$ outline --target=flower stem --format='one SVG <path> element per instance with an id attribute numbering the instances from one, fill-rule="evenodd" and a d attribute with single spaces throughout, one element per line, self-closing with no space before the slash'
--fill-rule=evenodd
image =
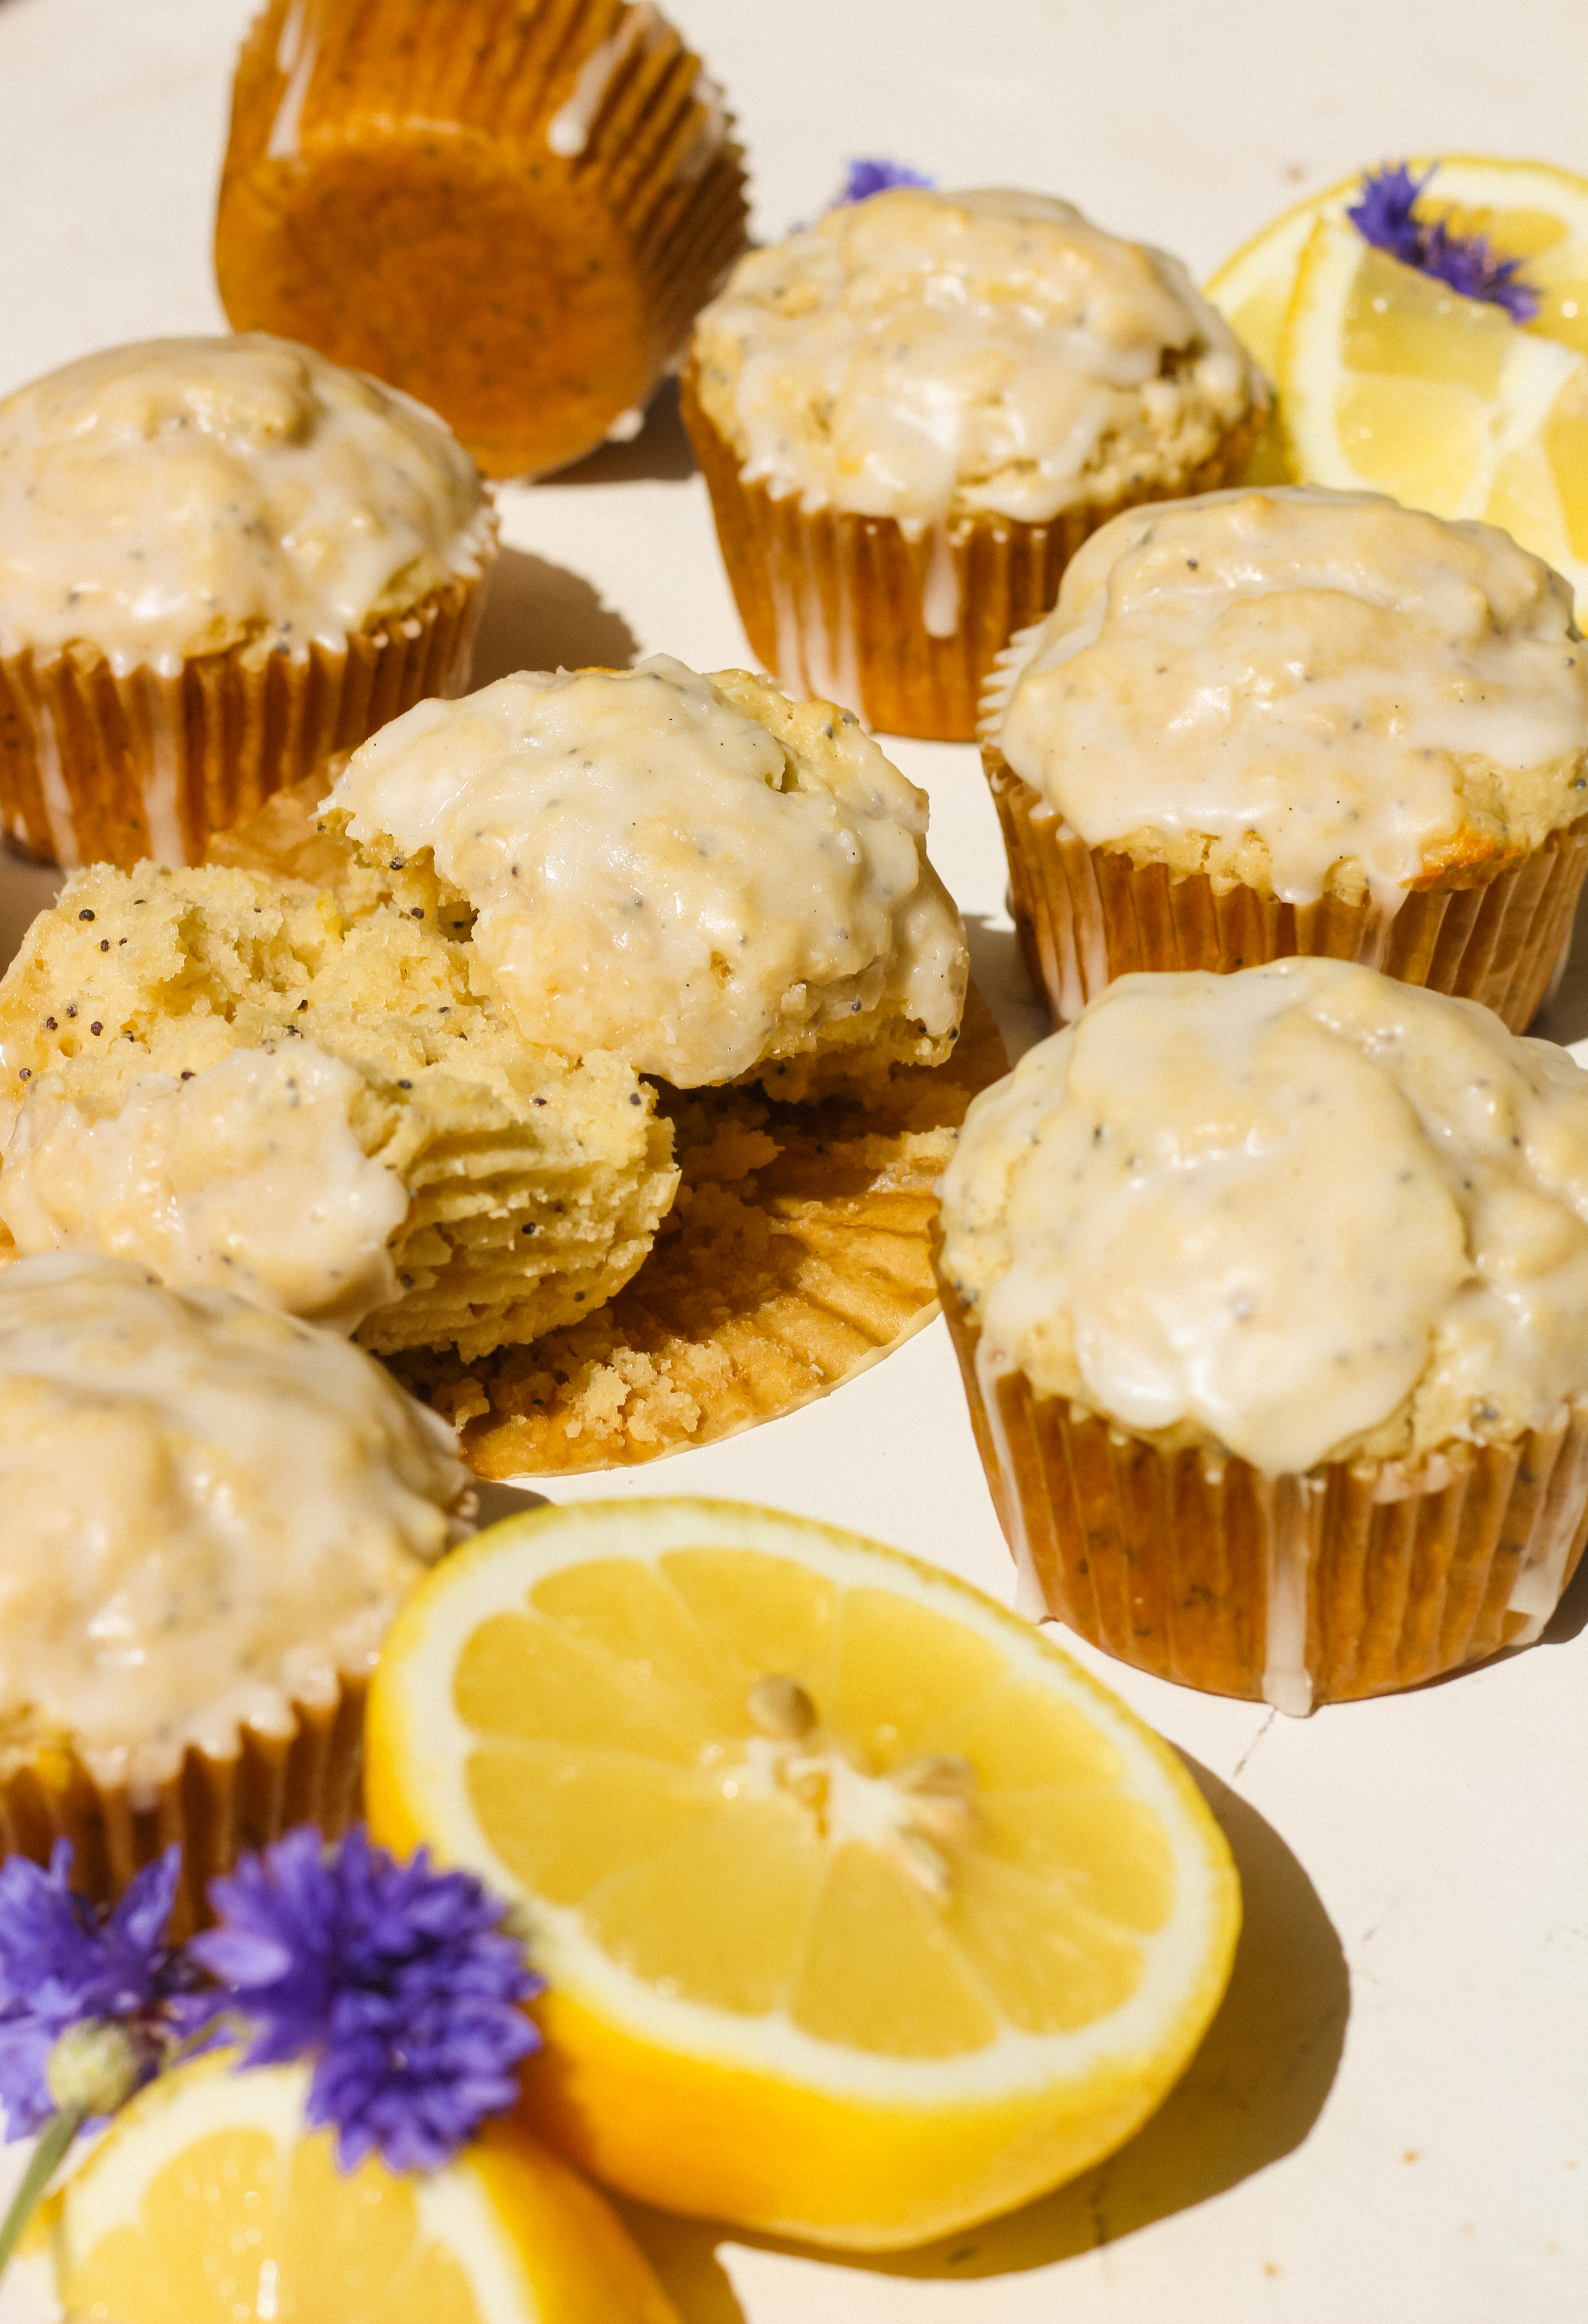
<path id="1" fill-rule="evenodd" d="M 50 2117 L 40 2137 L 32 2157 L 0 2227 L 0 2274 L 4 2271 L 56 2170 L 69 2147 L 85 2116 L 81 2108 L 59 2108 Z"/>

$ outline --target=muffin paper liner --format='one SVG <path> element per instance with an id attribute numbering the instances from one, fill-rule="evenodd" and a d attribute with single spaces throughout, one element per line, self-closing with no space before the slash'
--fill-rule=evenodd
<path id="1" fill-rule="evenodd" d="M 1241 884 L 1219 893 L 1207 873 L 1175 878 L 1164 863 L 1136 864 L 1124 850 L 1088 847 L 1042 795 L 1014 772 L 995 743 L 983 742 L 983 759 L 1001 823 L 1010 868 L 1012 912 L 1028 971 L 1058 1019 L 1069 1021 L 1112 980 L 1135 971 L 1209 970 L 1223 973 L 1300 954 L 1361 962 L 1399 980 L 1486 1004 L 1512 1031 L 1522 1032 L 1547 997 L 1570 941 L 1574 910 L 1588 865 L 1588 815 L 1548 835 L 1541 847 L 1477 884 L 1455 885 L 1454 879 L 1409 892 L 1395 911 L 1326 895 L 1314 905 L 1294 906 Z"/>
<path id="2" fill-rule="evenodd" d="M 1417 1465 L 1384 1461 L 1325 1464 L 1303 1476 L 1267 1477 L 1240 1459 L 1192 1447 L 1168 1452 L 1060 1398 L 1040 1397 L 1020 1372 L 999 1378 L 990 1406 L 975 1360 L 979 1334 L 946 1280 L 941 1286 L 987 1482 L 1021 1574 L 1024 1611 L 1056 1618 L 1122 1662 L 1203 1691 L 1269 1702 L 1289 1714 L 1409 1687 L 1538 1637 L 1572 1578 L 1588 1534 L 1588 1397 L 1564 1408 L 1556 1424 L 1505 1444 L 1451 1443 Z"/>
<path id="3" fill-rule="evenodd" d="M 747 240 L 744 159 L 717 88 L 682 34 L 647 0 L 473 0 L 465 38 L 452 14 L 427 0 L 271 0 L 248 32 L 237 70 L 216 235 L 217 279 L 233 327 L 280 331 L 393 382 L 441 410 L 490 475 L 546 470 L 594 448 L 621 413 L 643 407 Z M 522 204 L 531 185 L 538 235 L 562 280 L 587 272 L 578 304 L 557 325 L 553 366 L 500 426 L 456 408 L 426 369 L 425 332 L 390 328 L 386 314 L 364 315 L 304 245 L 296 207 L 313 169 L 398 145 L 409 124 L 427 133 L 407 147 L 414 169 L 434 161 L 442 196 L 463 187 L 500 235 L 515 232 L 494 197 Z M 315 213 L 316 231 L 358 233 L 357 215 L 344 221 L 352 180 L 333 189 L 336 215 Z M 565 441 L 555 423 L 558 395 L 585 414 Z M 507 347 L 491 370 L 509 376 L 525 366 Z M 506 263 L 486 226 L 485 265 Z M 523 357 L 542 352 L 532 330 Z"/>
<path id="4" fill-rule="evenodd" d="M 301 655 L 286 655 L 243 642 L 222 653 L 191 659 L 173 676 L 141 665 L 121 678 L 96 650 L 74 647 L 41 662 L 30 650 L 0 659 L 0 815 L 8 844 L 30 857 L 69 868 L 100 860 L 129 867 L 147 857 L 175 865 L 203 862 L 210 832 L 244 817 L 278 788 L 308 777 L 336 752 L 350 749 L 421 698 L 465 690 L 489 558 L 477 577 L 457 577 L 399 615 L 334 648 L 316 642 Z"/>
<path id="5" fill-rule="evenodd" d="M 291 1703 L 279 1732 L 244 1726 L 234 1755 L 216 1757 L 190 1745 L 173 1775 L 150 1786 L 99 1781 L 70 1744 L 44 1748 L 0 1773 L 0 1855 L 23 1854 L 43 1863 L 55 1841 L 64 1837 L 74 1846 L 72 1886 L 102 1903 L 119 1897 L 138 1870 L 177 1842 L 184 1852 L 172 1922 L 178 1938 L 211 1919 L 206 1891 L 210 1878 L 234 1866 L 240 1853 L 271 1844 L 297 1824 L 312 1823 L 329 1838 L 338 1837 L 361 1813 L 365 1675 L 343 1673 L 334 1700 Z"/>
<path id="6" fill-rule="evenodd" d="M 935 1187 L 971 1095 L 1008 1070 L 1003 1042 L 973 987 L 959 1042 L 941 1066 L 896 1068 L 886 1085 L 861 1097 L 774 1104 L 757 1088 L 696 1091 L 681 1102 L 675 1123 L 684 1186 L 649 1256 L 624 1290 L 581 1325 L 464 1365 L 450 1351 L 412 1351 L 390 1360 L 399 1380 L 459 1425 L 463 1456 L 484 1477 L 553 1474 L 634 1465 L 729 1435 L 817 1398 L 885 1355 L 938 1312 L 928 1240 L 937 1210 Z"/>
<path id="7" fill-rule="evenodd" d="M 774 496 L 763 484 L 744 482 L 739 454 L 705 413 L 691 364 L 682 374 L 682 411 L 710 492 L 721 551 L 743 625 L 756 655 L 791 696 L 831 699 L 855 709 L 877 731 L 931 739 L 975 740 L 982 690 L 993 663 L 1015 632 L 1041 618 L 1055 603 L 1063 569 L 1088 537 L 1125 508 L 1238 484 L 1252 453 L 1256 422 L 1242 422 L 1209 459 L 1175 482 L 1104 505 L 1076 507 L 1038 525 L 987 514 L 908 536 L 896 521 L 822 508 L 806 512 L 797 495 Z"/>

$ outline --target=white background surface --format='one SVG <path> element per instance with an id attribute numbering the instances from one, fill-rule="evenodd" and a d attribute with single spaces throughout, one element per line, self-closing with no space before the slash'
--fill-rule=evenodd
<path id="1" fill-rule="evenodd" d="M 690 2324 L 1580 2324 L 1588 2315 L 1588 1572 L 1541 1646 L 1415 1696 L 1325 1711 L 1305 1723 L 1175 1689 L 1077 1650 L 1198 1764 L 1242 1863 L 1248 1920 L 1229 2000 L 1180 2090 L 1134 2145 L 1069 2190 L 926 2254 L 877 2263 L 820 2260 L 707 2228 L 635 2216 Z M 1278 208 L 1369 161 L 1442 148 L 1544 156 L 1588 172 L 1588 11 L 1580 0 L 1343 0 L 1311 9 L 1254 0 L 673 0 L 672 11 L 725 84 L 749 150 L 761 234 L 819 209 L 853 152 L 891 154 L 960 182 L 1019 182 L 1070 196 L 1108 226 L 1164 243 L 1204 272 Z M 233 55 L 247 0 L 0 0 L 0 391 L 116 339 L 222 327 L 207 254 Z M 571 481 L 505 493 L 505 580 L 491 608 L 480 675 L 665 649 L 709 669 L 747 652 L 718 562 L 704 493 L 665 409 L 636 445 L 601 455 Z M 706 1491 L 767 1501 L 875 1533 L 1009 1596 L 1011 1570 L 981 1479 L 941 1323 L 833 1398 L 770 1426 L 637 1475 L 553 1491 Z M 1017 1045 L 1044 1028 L 1024 996 L 1008 934 L 998 834 L 970 749 L 901 743 L 896 758 L 933 795 L 932 853 L 973 924 L 978 974 Z M 48 882 L 0 870 L 0 940 L 7 947 Z M 1579 973 L 1551 1023 L 1566 1038 L 1588 1028 L 1588 973 Z"/>

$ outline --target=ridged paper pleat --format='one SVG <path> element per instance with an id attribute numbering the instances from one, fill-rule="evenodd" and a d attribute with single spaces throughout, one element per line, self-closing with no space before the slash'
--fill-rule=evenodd
<path id="1" fill-rule="evenodd" d="M 1295 906 L 1241 884 L 1220 892 L 1203 872 L 1178 878 L 1161 862 L 1137 864 L 1124 850 L 1089 848 L 1043 796 L 1013 771 L 995 743 L 983 743 L 984 762 L 1002 825 L 1009 862 L 1014 917 L 1028 970 L 1058 1019 L 1071 1020 L 1110 981 L 1135 971 L 1207 970 L 1225 973 L 1298 954 L 1363 962 L 1402 981 L 1481 1001 L 1520 1033 L 1541 1007 L 1565 953 L 1588 862 L 1588 816 L 1549 834 L 1539 849 L 1475 884 L 1437 883 L 1409 891 L 1394 912 L 1327 895 L 1314 905 Z"/>
<path id="2" fill-rule="evenodd" d="M 692 1092 L 675 1121 L 684 1186 L 649 1256 L 616 1297 L 578 1326 L 467 1364 L 449 1351 L 412 1351 L 390 1359 L 397 1377 L 460 1425 L 463 1453 L 480 1474 L 500 1478 L 632 1465 L 718 1439 L 821 1397 L 879 1358 L 937 1312 L 929 1239 L 937 1213 L 936 1185 L 971 1096 L 1007 1070 L 1007 1056 L 985 1004 L 971 988 L 961 1038 L 950 1059 L 936 1068 L 895 1068 L 886 1084 L 860 1097 L 774 1104 L 757 1089 Z"/>
<path id="3" fill-rule="evenodd" d="M 148 856 L 172 865 L 202 862 L 209 834 L 250 814 L 277 789 L 308 777 L 336 752 L 350 749 L 422 697 L 455 695 L 466 688 L 483 577 L 450 582 L 406 613 L 335 648 L 318 644 L 289 656 L 247 645 L 190 659 L 170 677 L 142 665 L 119 678 L 103 655 L 76 647 L 41 662 L 30 651 L 0 659 L 0 815 L 8 841 L 30 855 L 69 868 L 94 861 L 130 866 Z"/>
<path id="4" fill-rule="evenodd" d="M 1553 1425 L 1501 1445 L 1450 1444 L 1415 1469 L 1387 1461 L 1326 1464 L 1305 1477 L 1269 1479 L 1243 1461 L 1192 1447 L 1168 1452 L 1060 1398 L 1039 1397 L 1022 1373 L 1002 1377 L 989 1412 L 975 1360 L 978 1333 L 949 1284 L 941 1286 L 980 1453 L 1003 1526 L 1040 1607 L 1122 1662 L 1206 1692 L 1272 1702 L 1290 1712 L 1409 1687 L 1537 1637 L 1572 1577 L 1588 1534 L 1588 1398 L 1565 1409 Z"/>
<path id="5" fill-rule="evenodd" d="M 993 663 L 1014 632 L 1042 617 L 1054 604 L 1064 568 L 1088 537 L 1128 506 L 1238 483 L 1253 448 L 1252 428 L 1243 423 L 1213 456 L 1181 479 L 1130 501 L 1070 509 L 1039 525 L 988 515 L 954 522 L 939 536 L 928 527 L 912 540 L 896 521 L 831 509 L 803 510 L 798 495 L 774 496 L 764 484 L 743 480 L 740 457 L 701 405 L 692 364 L 683 375 L 683 412 L 711 495 L 721 549 L 743 624 L 757 659 L 795 696 L 831 699 L 858 711 L 876 731 L 933 739 L 974 740 L 981 695 Z M 958 614 L 947 635 L 929 631 L 926 608 L 934 595 Z"/>
<path id="6" fill-rule="evenodd" d="M 53 1843 L 63 1837 L 73 1845 L 72 1886 L 106 1903 L 121 1895 L 137 1871 L 176 1842 L 183 1849 L 182 1874 L 173 1915 L 173 1932 L 179 1937 L 210 1918 L 206 1896 L 209 1879 L 233 1867 L 241 1852 L 269 1845 L 297 1824 L 312 1823 L 331 1839 L 344 1831 L 361 1812 L 365 1677 L 343 1674 L 334 1702 L 292 1704 L 280 1734 L 243 1727 L 234 1756 L 216 1757 L 190 1746 L 172 1777 L 143 1789 L 98 1782 L 69 1744 L 19 1757 L 0 1776 L 0 1853 L 47 1860 Z"/>

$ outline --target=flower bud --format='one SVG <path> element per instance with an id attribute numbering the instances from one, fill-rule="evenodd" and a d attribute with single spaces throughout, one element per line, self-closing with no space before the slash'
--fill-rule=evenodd
<path id="1" fill-rule="evenodd" d="M 123 2025 L 111 2019 L 85 2019 L 65 2029 L 52 2045 L 46 2066 L 47 2087 L 57 2108 L 92 2116 L 113 2114 L 136 2089 L 143 2075 L 146 2061 L 142 2048 Z"/>

